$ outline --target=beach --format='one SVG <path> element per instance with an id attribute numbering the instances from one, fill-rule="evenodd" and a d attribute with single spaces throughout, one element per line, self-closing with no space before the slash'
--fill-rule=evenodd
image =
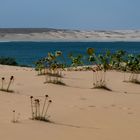
<path id="1" fill-rule="evenodd" d="M 6 86 L 10 76 L 14 76 L 14 80 L 12 83 L 10 88 L 15 92 L 13 93 L 9 93 L 1 91 L 0 92 L 0 138 L 3 140 L 39 140 L 37 139 L 44 140 L 48 139 L 53 140 L 94 140 L 92 139 L 101 140 L 140 140 L 140 134 L 139 132 L 140 128 L 140 87 L 138 84 L 123 82 L 123 73 L 115 71 L 108 71 L 106 80 L 107 82 L 107 86 L 113 91 L 109 91 L 102 89 L 93 89 L 92 80 L 92 71 L 63 71 L 63 81 L 66 85 L 65 86 L 48 83 L 44 84 L 45 80 L 45 76 L 38 76 L 36 71 L 32 68 L 21 67 L 7 66 L 0 65 L 0 78 L 5 77 L 6 81 L 4 86 Z M 45 122 L 31 119 L 31 114 L 30 96 L 34 96 L 35 98 L 39 98 L 41 102 L 44 102 L 44 97 L 47 93 L 52 101 L 51 105 L 48 111 L 49 119 L 52 122 Z M 13 110 L 15 110 L 16 117 L 19 117 L 17 123 L 12 123 L 13 117 Z M 129 73 L 127 73 L 126 78 L 128 77 Z"/>

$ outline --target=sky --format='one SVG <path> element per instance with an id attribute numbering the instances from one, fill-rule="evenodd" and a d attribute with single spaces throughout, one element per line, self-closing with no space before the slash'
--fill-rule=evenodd
<path id="1" fill-rule="evenodd" d="M 140 29 L 140 0 L 0 0 L 0 28 L 46 28 L 69 29 L 92 30 L 113 30 L 118 29 L 116 30 L 127 29 Z"/>

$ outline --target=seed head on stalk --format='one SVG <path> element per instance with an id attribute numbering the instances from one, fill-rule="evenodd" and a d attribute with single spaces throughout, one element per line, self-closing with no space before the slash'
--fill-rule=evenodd
<path id="1" fill-rule="evenodd" d="M 3 90 L 3 87 L 5 79 L 6 78 L 2 77 L 2 83 L 1 90 Z"/>
<path id="2" fill-rule="evenodd" d="M 33 96 L 30 96 L 31 102 L 31 107 L 32 119 L 34 119 L 34 115 L 33 106 Z"/>
<path id="3" fill-rule="evenodd" d="M 14 76 L 11 76 L 10 79 L 7 89 L 8 92 L 10 87 L 10 86 L 13 80 L 14 80 Z"/>
<path id="4" fill-rule="evenodd" d="M 45 98 L 42 110 L 41 117 L 43 117 L 44 111 L 46 104 L 46 102 L 49 96 L 47 95 L 45 95 Z"/>
<path id="5" fill-rule="evenodd" d="M 52 100 L 49 100 L 48 103 L 47 107 L 45 112 L 44 119 L 46 118 L 49 107 L 52 102 Z"/>

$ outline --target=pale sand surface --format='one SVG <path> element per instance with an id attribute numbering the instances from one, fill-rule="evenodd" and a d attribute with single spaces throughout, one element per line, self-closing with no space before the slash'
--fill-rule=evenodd
<path id="1" fill-rule="evenodd" d="M 89 31 L 65 30 L 50 30 L 48 31 L 44 30 L 38 31 L 34 30 L 30 31 L 30 29 L 25 29 L 27 30 L 22 29 L 18 29 L 15 31 L 10 31 L 13 29 L 8 29 L 4 32 L 0 30 L 0 41 L 140 41 L 140 30 L 121 30 L 103 31 Z"/>
<path id="2" fill-rule="evenodd" d="M 7 80 L 11 75 L 15 75 L 15 80 L 11 87 L 11 89 L 15 90 L 15 93 L 7 93 L 0 91 L 0 140 L 95 140 L 140 140 L 140 86 L 135 84 L 122 82 L 123 80 L 123 73 L 117 72 L 107 72 L 107 83 L 108 87 L 114 91 L 112 92 L 96 89 L 92 89 L 92 72 L 64 72 L 64 82 L 69 86 L 64 86 L 49 84 L 44 84 L 45 78 L 44 76 L 37 76 L 35 71 L 30 68 L 24 68 L 5 66 L 0 66 L 0 78 L 4 76 Z M 50 120 L 55 123 L 49 123 L 37 121 L 30 120 L 31 115 L 30 102 L 30 95 L 39 98 L 43 102 L 45 94 L 48 94 L 53 101 L 49 110 L 48 114 L 51 115 Z M 19 123 L 12 123 L 12 110 L 15 110 L 21 114 Z"/>

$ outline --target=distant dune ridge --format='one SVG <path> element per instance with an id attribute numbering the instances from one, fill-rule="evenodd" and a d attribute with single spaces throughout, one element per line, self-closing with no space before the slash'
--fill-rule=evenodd
<path id="1" fill-rule="evenodd" d="M 73 30 L 61 29 L 43 28 L 0 28 L 0 41 L 140 41 L 140 30 L 107 30 L 109 31 L 101 30 L 86 31 L 78 30 Z"/>

